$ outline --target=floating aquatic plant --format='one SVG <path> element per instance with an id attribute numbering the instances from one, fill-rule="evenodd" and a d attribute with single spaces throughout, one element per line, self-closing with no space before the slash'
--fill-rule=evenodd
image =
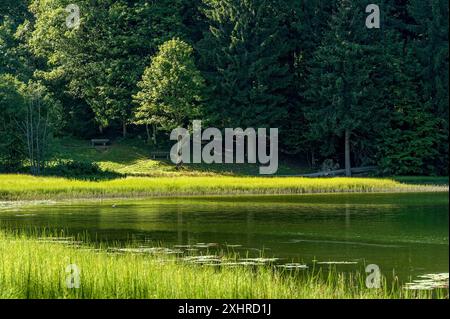
<path id="1" fill-rule="evenodd" d="M 439 273 L 435 274 L 428 274 L 417 276 L 422 279 L 413 280 L 413 282 L 407 283 L 405 284 L 404 289 L 413 290 L 432 290 L 440 288 L 444 289 L 449 287 L 449 273 Z"/>
<path id="2" fill-rule="evenodd" d="M 177 299 L 220 298 L 231 299 L 252 298 L 256 299 L 279 298 L 442 298 L 448 298 L 448 289 L 424 290 L 412 290 L 400 289 L 395 284 L 393 290 L 383 285 L 381 289 L 367 289 L 358 273 L 346 274 L 331 270 L 326 278 L 319 276 L 315 270 L 307 270 L 300 276 L 295 275 L 291 276 L 288 272 L 276 271 L 272 265 L 265 263 L 245 262 L 221 256 L 207 254 L 203 256 L 184 256 L 189 260 L 211 261 L 200 264 L 182 262 L 184 257 L 179 258 L 169 254 L 128 253 L 127 246 L 120 252 L 110 250 L 101 244 L 95 246 L 98 250 L 83 249 L 91 245 L 86 240 L 82 249 L 58 244 L 57 240 L 40 241 L 18 234 L 6 235 L 0 231 L 0 275 L 2 286 L 0 290 L 0 298 L 118 298 L 122 299 L 135 298 L 168 298 Z M 76 264 L 82 275 L 80 289 L 67 289 L 65 282 L 67 275 L 64 271 L 68 264 Z M 165 251 L 158 247 L 128 247 L 140 251 Z M 434 273 L 432 277 L 419 278 L 427 280 L 444 277 Z M 287 268 L 295 264 L 286 264 Z M 302 267 L 299 263 L 294 267 Z"/>
<path id="3" fill-rule="evenodd" d="M 331 265 L 341 265 L 354 264 L 358 264 L 358 262 L 354 261 L 320 261 L 322 262 L 317 261 L 316 263 L 318 264 Z"/>
<path id="4" fill-rule="evenodd" d="M 245 258 L 241 259 L 242 261 L 246 262 L 250 262 L 267 263 L 274 262 L 279 260 L 279 258 L 264 258 L 260 257 L 262 258 Z"/>
<path id="5" fill-rule="evenodd" d="M 116 252 L 129 253 L 150 254 L 182 254 L 182 250 L 173 250 L 168 248 L 160 247 L 147 247 L 127 248 L 118 248 L 112 247 L 114 248 L 109 248 L 109 251 Z"/>
<path id="6" fill-rule="evenodd" d="M 278 265 L 278 267 L 288 269 L 306 269 L 310 268 L 308 266 L 304 264 L 294 263 L 286 263 L 288 264 Z"/>

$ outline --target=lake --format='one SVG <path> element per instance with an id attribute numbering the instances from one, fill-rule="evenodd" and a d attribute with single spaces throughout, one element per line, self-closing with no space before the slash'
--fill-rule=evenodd
<path id="1" fill-rule="evenodd" d="M 4 204 L 0 211 L 0 228 L 24 230 L 47 228 L 53 231 L 64 231 L 64 235 L 86 234 L 94 241 L 108 241 L 110 245 L 117 245 L 133 239 L 146 247 L 162 246 L 173 249 L 186 250 L 194 254 L 210 254 L 224 251 L 250 257 L 276 257 L 279 264 L 296 263 L 326 267 L 335 263 L 338 270 L 351 271 L 372 263 L 378 265 L 384 275 L 389 276 L 394 273 L 404 280 L 431 273 L 449 273 L 449 233 L 448 222 L 449 210 L 448 193 L 414 194 L 346 194 L 279 196 L 228 196 L 180 198 L 160 198 L 141 200 L 117 200 L 38 204 L 25 207 Z"/>

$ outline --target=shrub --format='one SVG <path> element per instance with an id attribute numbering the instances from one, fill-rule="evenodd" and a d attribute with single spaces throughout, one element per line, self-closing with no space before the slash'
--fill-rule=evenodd
<path id="1" fill-rule="evenodd" d="M 97 163 L 87 161 L 65 160 L 61 160 L 59 159 L 52 165 L 46 168 L 46 175 L 52 175 L 68 177 L 84 178 L 91 179 L 95 179 L 109 175 L 114 174 L 107 171 L 102 170 Z"/>

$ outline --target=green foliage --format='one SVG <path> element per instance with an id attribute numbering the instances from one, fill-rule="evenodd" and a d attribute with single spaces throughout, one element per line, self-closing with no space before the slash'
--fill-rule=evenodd
<path id="1" fill-rule="evenodd" d="M 3 17 L 8 16 L 13 16 L 19 18 L 24 18 L 27 14 L 27 6 L 29 1 L 27 0 L 2 0 L 0 4 L 0 24 L 1 22 Z"/>
<path id="2" fill-rule="evenodd" d="M 390 89 L 386 97 L 389 102 L 386 106 L 390 109 L 389 124 L 381 133 L 379 137 L 378 146 L 379 165 L 384 174 L 395 175 L 417 175 L 438 174 L 438 168 L 431 164 L 435 162 L 439 155 L 439 143 L 444 138 L 439 128 L 440 119 L 436 118 L 421 98 L 418 82 L 420 67 L 411 50 L 400 59 L 394 57 L 395 61 L 392 65 L 390 82 L 384 82 L 389 87 L 396 87 L 395 91 Z"/>
<path id="3" fill-rule="evenodd" d="M 100 168 L 96 163 L 76 161 L 71 160 L 67 161 L 63 161 L 59 160 L 55 165 L 56 169 L 64 176 L 70 176 L 70 174 L 77 176 L 97 174 L 101 172 Z"/>
<path id="4" fill-rule="evenodd" d="M 24 83 L 20 81 L 11 75 L 0 75 L 0 161 L 5 169 L 18 167 L 23 159 L 29 160 L 33 174 L 40 174 L 45 164 L 46 157 L 48 156 L 48 148 L 52 134 L 58 129 L 62 114 L 60 105 L 41 83 L 31 81 Z"/>
<path id="5" fill-rule="evenodd" d="M 154 124 L 167 130 L 180 126 L 184 127 L 201 114 L 201 103 L 203 99 L 204 89 L 204 81 L 200 73 L 195 66 L 192 47 L 185 42 L 178 39 L 173 39 L 161 45 L 158 52 L 152 59 L 150 66 L 145 69 L 141 82 L 137 83 L 140 90 L 134 97 L 135 101 L 138 105 L 136 112 L 136 122 L 140 124 Z"/>
<path id="6" fill-rule="evenodd" d="M 0 19 L 0 73 L 8 73 L 13 74 L 21 80 L 26 81 L 32 76 L 33 70 L 33 64 L 36 62 L 35 59 L 29 51 L 27 44 L 27 38 L 29 34 L 29 21 L 24 21 L 23 23 L 19 23 L 20 19 L 16 17 L 6 16 L 2 19 Z"/>
<path id="7" fill-rule="evenodd" d="M 206 79 L 211 91 L 211 99 L 208 103 L 208 115 L 210 121 L 220 127 L 280 127 L 287 116 L 287 108 L 291 102 L 285 94 L 293 83 L 293 75 L 289 71 L 289 64 L 287 60 L 291 51 L 291 43 L 288 39 L 288 29 L 285 22 L 288 18 L 287 4 L 283 1 L 276 2 L 263 0 L 227 0 L 223 1 L 213 0 L 205 0 L 205 14 L 208 19 L 209 29 L 198 46 L 201 57 L 201 63 Z"/>
<path id="8" fill-rule="evenodd" d="M 414 21 L 408 26 L 414 36 L 411 46 L 412 46 L 416 54 L 420 64 L 420 71 L 421 97 L 423 101 L 423 107 L 438 119 L 438 123 L 437 130 L 440 138 L 436 145 L 439 156 L 435 157 L 435 161 L 426 164 L 433 166 L 435 170 L 441 174 L 448 174 L 449 152 L 448 146 L 449 128 L 449 43 L 448 35 L 449 21 L 449 1 L 439 0 L 424 1 L 410 0 L 408 7 L 408 12 Z"/>
<path id="9" fill-rule="evenodd" d="M 81 23 L 78 29 L 68 29 L 64 22 L 67 15 L 63 8 L 71 1 L 50 0 L 46 1 L 34 1 L 31 7 L 34 14 L 38 16 L 30 45 L 38 56 L 48 56 L 49 69 L 40 75 L 48 80 L 65 79 L 72 96 L 85 100 L 94 112 L 97 123 L 102 127 L 108 126 L 112 121 L 117 120 L 124 124 L 128 123 L 131 117 L 131 101 L 136 89 L 136 84 L 142 73 L 149 56 L 156 51 L 156 46 L 171 36 L 182 33 L 178 17 L 178 7 L 176 3 L 169 6 L 167 1 L 157 1 L 150 5 L 144 1 L 135 2 L 106 0 L 95 2 L 85 0 L 76 2 L 80 9 Z"/>
<path id="10" fill-rule="evenodd" d="M 25 157 L 25 143 L 22 137 L 22 133 L 19 128 L 17 122 L 18 117 L 24 114 L 27 101 L 24 95 L 25 89 L 25 85 L 12 75 L 0 75 L 0 171 L 13 171 L 20 167 L 21 162 Z"/>
<path id="11" fill-rule="evenodd" d="M 121 177 L 121 175 L 117 173 L 101 169 L 101 168 L 97 163 L 88 161 L 66 160 L 59 159 L 47 166 L 45 173 L 48 176 L 63 176 L 68 178 L 72 178 L 94 180 L 98 180 Z"/>
<path id="12" fill-rule="evenodd" d="M 380 52 L 374 43 L 370 33 L 364 27 L 364 17 L 362 13 L 364 8 L 359 1 L 339 0 L 337 10 L 332 16 L 330 23 L 330 29 L 325 33 L 323 42 L 317 49 L 314 55 L 307 93 L 309 103 L 305 110 L 310 129 L 308 133 L 312 141 L 323 143 L 321 151 L 324 156 L 334 154 L 339 146 L 333 142 L 333 137 L 343 137 L 345 131 L 349 131 L 353 135 L 361 135 L 369 131 L 377 129 L 376 125 L 382 123 L 383 111 L 383 106 L 377 98 L 382 87 L 377 85 L 376 78 L 383 71 L 383 67 L 376 57 Z"/>
<path id="13" fill-rule="evenodd" d="M 434 158 L 438 155 L 438 151 L 436 147 L 436 136 L 437 120 L 431 115 L 413 106 L 411 107 L 400 108 L 396 110 L 392 120 L 393 127 L 389 128 L 382 136 L 382 141 L 380 145 L 380 159 L 379 164 L 384 173 L 388 175 L 421 175 L 436 174 L 436 168 L 430 164 Z"/>
<path id="14" fill-rule="evenodd" d="M 12 51 L 18 44 L 14 36 L 15 29 L 15 25 L 11 18 L 7 17 L 0 22 L 0 46 L 2 54 L 0 56 L 0 73 L 13 73 L 18 67 L 18 62 Z"/>
<path id="15" fill-rule="evenodd" d="M 351 159 L 354 165 L 378 164 L 385 173 L 432 174 L 448 174 L 448 81 L 448 2 L 444 0 L 380 0 L 381 29 L 367 29 L 365 25 L 367 0 L 301 0 L 161 0 L 157 1 L 97 0 L 79 0 L 81 22 L 79 28 L 70 29 L 66 25 L 68 0 L 3 0 L 0 4 L 0 74 L 11 74 L 27 88 L 30 83 L 40 83 L 48 94 L 62 105 L 62 112 L 53 131 L 83 138 L 98 137 L 98 130 L 112 139 L 118 137 L 117 127 L 122 127 L 122 134 L 130 133 L 139 136 L 153 129 L 154 144 L 163 149 L 160 139 L 156 144 L 157 127 L 168 129 L 186 123 L 201 114 L 205 124 L 218 127 L 277 127 L 280 131 L 280 150 L 316 167 L 325 159 L 331 159 L 343 166 L 344 132 L 350 135 Z M 12 133 L 5 133 L 5 123 L 13 106 L 12 80 L 8 79 L 2 86 L 5 109 L 0 111 L 3 123 L 1 145 L 2 160 L 22 157 L 4 151 L 16 143 Z M 179 44 L 173 57 L 157 49 L 172 42 L 176 38 Z M 174 83 L 179 77 L 185 83 L 179 87 Z"/>

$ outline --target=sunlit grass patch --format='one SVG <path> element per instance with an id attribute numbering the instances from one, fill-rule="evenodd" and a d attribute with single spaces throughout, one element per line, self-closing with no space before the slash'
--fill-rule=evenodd
<path id="1" fill-rule="evenodd" d="M 349 193 L 390 192 L 411 192 L 448 191 L 448 186 L 418 185 L 403 184 L 389 179 L 365 178 L 320 178 L 278 177 L 269 178 L 261 177 L 229 177 L 225 176 L 203 177 L 131 177 L 100 181 L 89 181 L 49 177 L 37 177 L 26 175 L 0 175 L 0 200 L 45 199 L 93 198 L 171 196 L 208 195 L 247 194 L 297 194 L 320 193 Z"/>

